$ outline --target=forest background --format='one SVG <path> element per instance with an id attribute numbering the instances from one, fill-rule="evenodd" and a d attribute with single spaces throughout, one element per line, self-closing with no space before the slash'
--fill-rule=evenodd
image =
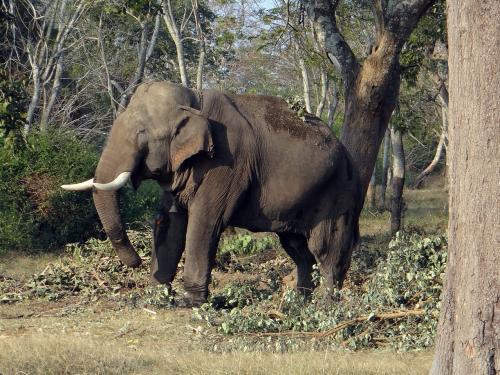
<path id="1" fill-rule="evenodd" d="M 106 136 L 115 118 L 126 106 L 137 85 L 148 80 L 170 80 L 196 89 L 210 88 L 237 93 L 252 93 L 281 96 L 299 111 L 304 110 L 322 118 L 336 135 L 340 136 L 345 107 L 345 94 L 340 73 L 322 51 L 311 22 L 299 2 L 167 1 L 73 1 L 4 1 L 1 12 L 2 22 L 0 96 L 1 157 L 0 248 L 47 249 L 95 235 L 99 229 L 93 208 L 89 201 L 62 192 L 57 187 L 63 182 L 85 179 L 92 175 Z M 388 129 L 373 174 L 366 205 L 373 211 L 390 206 L 385 194 L 387 182 L 391 183 L 392 169 L 409 186 L 419 187 L 431 172 L 446 173 L 447 120 L 447 56 L 444 2 L 438 1 L 424 16 L 405 44 L 400 56 L 402 83 L 399 99 Z M 360 61 L 366 58 L 375 42 L 375 21 L 370 0 L 342 1 L 337 11 L 339 27 Z M 138 197 L 127 192 L 125 201 L 127 222 L 141 221 L 156 204 L 158 192 L 153 185 L 143 186 Z M 398 200 L 393 208 L 393 233 L 397 232 L 404 205 Z"/>
<path id="2" fill-rule="evenodd" d="M 166 79 L 196 89 L 214 89 L 231 92 L 281 96 L 302 117 L 306 111 L 323 119 L 335 135 L 341 137 L 348 101 L 345 70 L 329 55 L 305 6 L 298 1 L 100 0 L 1 0 L 0 131 L 0 303 L 8 304 L 7 316 L 51 317 L 54 301 L 58 302 L 55 317 L 68 319 L 52 324 L 73 326 L 73 319 L 89 320 L 89 312 L 72 306 L 95 306 L 98 300 L 113 304 L 113 314 L 130 307 L 132 316 L 142 314 L 138 307 L 189 326 L 204 342 L 200 347 L 211 352 L 272 351 L 302 351 L 306 349 L 391 347 L 401 351 L 433 347 L 446 259 L 447 188 L 446 184 L 448 95 L 447 36 L 444 0 L 433 1 L 409 36 L 398 55 L 401 77 L 399 95 L 375 163 L 361 220 L 362 248 L 354 257 L 347 286 L 337 297 L 344 302 L 335 307 L 325 306 L 319 297 L 307 305 L 278 282 L 291 271 L 275 237 L 254 235 L 240 230 L 226 235 L 220 244 L 214 294 L 209 304 L 189 318 L 162 309 L 172 307 L 172 297 L 148 286 L 146 268 L 135 273 L 118 265 L 104 236 L 90 195 L 69 193 L 58 188 L 63 183 L 91 178 L 113 120 L 124 110 L 139 83 Z M 380 22 L 371 0 L 334 1 L 337 26 L 361 65 L 376 48 Z M 144 258 L 148 256 L 150 226 L 161 192 L 154 183 L 144 183 L 136 194 L 131 188 L 124 189 L 121 201 L 123 217 Z M 117 366 L 109 356 L 97 363 L 76 362 L 74 369 L 122 373 L 159 365 L 156 361 Z M 116 337 L 142 341 L 146 328 L 129 328 L 130 322 L 113 315 Z M 48 350 L 62 351 L 58 337 L 43 339 L 50 344 L 35 357 L 49 368 L 68 365 L 64 362 L 55 363 Z M 302 337 L 288 336 L 288 332 L 327 332 L 325 343 Z M 92 351 L 93 342 L 82 341 L 80 348 L 84 358 L 103 355 Z M 392 356 L 383 372 L 403 373 Z M 14 340 L 4 352 L 17 355 L 16 345 L 26 345 Z M 428 370 L 429 354 L 424 351 L 421 372 Z M 29 367 L 33 360 L 21 356 L 15 363 Z M 23 329 L 15 324 L 6 328 L 7 335 Z M 378 367 L 364 357 L 360 362 L 370 368 Z M 124 353 L 137 344 L 124 341 Z M 240 270 L 254 276 L 242 280 Z M 41 347 L 36 338 L 29 345 Z"/>

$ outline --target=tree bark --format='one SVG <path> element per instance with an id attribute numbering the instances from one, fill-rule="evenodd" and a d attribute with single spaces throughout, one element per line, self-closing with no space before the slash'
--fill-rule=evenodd
<path id="1" fill-rule="evenodd" d="M 384 139 L 383 158 L 383 167 L 381 184 L 380 199 L 380 208 L 385 211 L 386 205 L 386 191 L 388 182 L 389 160 L 390 144 L 391 140 L 390 129 L 388 128 L 385 133 Z"/>
<path id="2" fill-rule="evenodd" d="M 25 133 L 30 132 L 33 124 L 36 109 L 38 105 L 40 98 L 41 85 L 40 84 L 40 68 L 36 62 L 34 63 L 37 65 L 32 65 L 33 94 L 32 95 L 28 110 L 25 127 Z"/>
<path id="3" fill-rule="evenodd" d="M 206 53 L 206 49 L 205 37 L 201 26 L 201 22 L 199 16 L 199 11 L 198 4 L 197 0 L 192 0 L 192 5 L 196 26 L 198 36 L 199 48 L 198 64 L 197 68 L 196 81 L 196 89 L 201 91 L 203 87 L 203 78 L 204 66 Z"/>
<path id="4" fill-rule="evenodd" d="M 328 91 L 328 77 L 326 71 L 323 69 L 321 69 L 321 90 L 320 99 L 318 105 L 316 109 L 316 116 L 320 118 L 322 118 L 321 117 L 323 113 L 326 101 L 326 99 Z"/>
<path id="5" fill-rule="evenodd" d="M 370 209 L 374 210 L 377 208 L 376 205 L 376 164 L 373 170 L 372 176 L 369 183 L 368 191 L 369 203 Z"/>
<path id="6" fill-rule="evenodd" d="M 475 374 L 496 375 L 500 369 L 500 358 L 498 354 L 500 318 L 499 308 L 500 294 L 499 276 L 500 252 L 500 241 L 498 224 L 499 210 L 500 153 L 498 145 L 500 117 L 499 95 L 500 73 L 498 66 L 500 59 L 500 7 L 497 0 L 448 0 L 449 85 L 450 96 L 449 125 L 449 155 L 450 163 L 449 184 L 450 204 L 449 221 L 449 253 L 434 362 L 431 371 L 431 375 L 464 375 Z"/>
<path id="7" fill-rule="evenodd" d="M 330 129 L 333 129 L 333 125 L 335 116 L 337 110 L 338 102 L 338 92 L 337 88 L 335 84 L 333 84 L 332 92 L 331 94 L 331 98 L 329 99 L 329 103 L 327 119 L 327 124 Z"/>
<path id="8" fill-rule="evenodd" d="M 198 63 L 196 81 L 196 89 L 200 91 L 203 87 L 203 76 L 205 57 L 206 53 L 205 52 L 205 47 L 204 45 L 200 47 L 200 50 L 198 59 Z"/>
<path id="9" fill-rule="evenodd" d="M 401 229 L 402 216 L 404 207 L 403 194 L 405 175 L 405 158 L 402 137 L 402 132 L 393 128 L 390 129 L 393 155 L 393 177 L 391 211 L 391 234 L 393 235 Z"/>
<path id="10" fill-rule="evenodd" d="M 310 94 L 310 85 L 309 76 L 306 64 L 305 65 L 305 60 L 301 57 L 299 57 L 299 64 L 301 71 L 302 78 L 303 84 L 303 94 L 305 106 L 308 113 L 312 113 L 311 101 Z"/>

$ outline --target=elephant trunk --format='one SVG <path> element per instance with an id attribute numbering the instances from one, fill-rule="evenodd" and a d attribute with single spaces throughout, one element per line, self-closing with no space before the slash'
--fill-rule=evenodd
<path id="1" fill-rule="evenodd" d="M 115 190 L 102 190 L 94 189 L 93 196 L 94 203 L 104 229 L 120 259 L 124 264 L 130 267 L 138 267 L 141 263 L 141 259 L 131 244 L 123 226 L 119 210 L 118 199 L 118 192 Z M 118 152 L 113 149 L 111 141 L 106 147 L 102 155 L 96 170 L 94 182 L 99 183 L 107 183 L 114 180 L 124 172 L 131 172 L 135 166 L 135 156 L 130 156 L 124 157 L 123 149 Z"/>

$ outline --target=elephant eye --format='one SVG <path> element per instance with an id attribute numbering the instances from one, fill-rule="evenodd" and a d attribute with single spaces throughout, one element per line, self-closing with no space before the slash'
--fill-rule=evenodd
<path id="1" fill-rule="evenodd" d="M 174 134 L 174 136 L 178 135 L 183 126 L 188 122 L 189 118 L 189 117 L 186 116 L 185 118 L 184 116 L 176 126 Z"/>

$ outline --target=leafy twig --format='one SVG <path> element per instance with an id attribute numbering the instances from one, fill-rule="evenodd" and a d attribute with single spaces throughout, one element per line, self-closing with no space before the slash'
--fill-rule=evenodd
<path id="1" fill-rule="evenodd" d="M 376 321 L 394 319 L 410 316 L 421 316 L 425 313 L 423 309 L 415 309 L 402 311 L 399 310 L 386 313 L 362 316 L 342 322 L 331 328 L 325 331 L 319 332 L 311 332 L 289 331 L 278 332 L 250 333 L 243 333 L 239 335 L 247 336 L 299 336 L 321 338 L 328 337 L 335 334 L 344 329 L 359 323 L 367 321 Z"/>

